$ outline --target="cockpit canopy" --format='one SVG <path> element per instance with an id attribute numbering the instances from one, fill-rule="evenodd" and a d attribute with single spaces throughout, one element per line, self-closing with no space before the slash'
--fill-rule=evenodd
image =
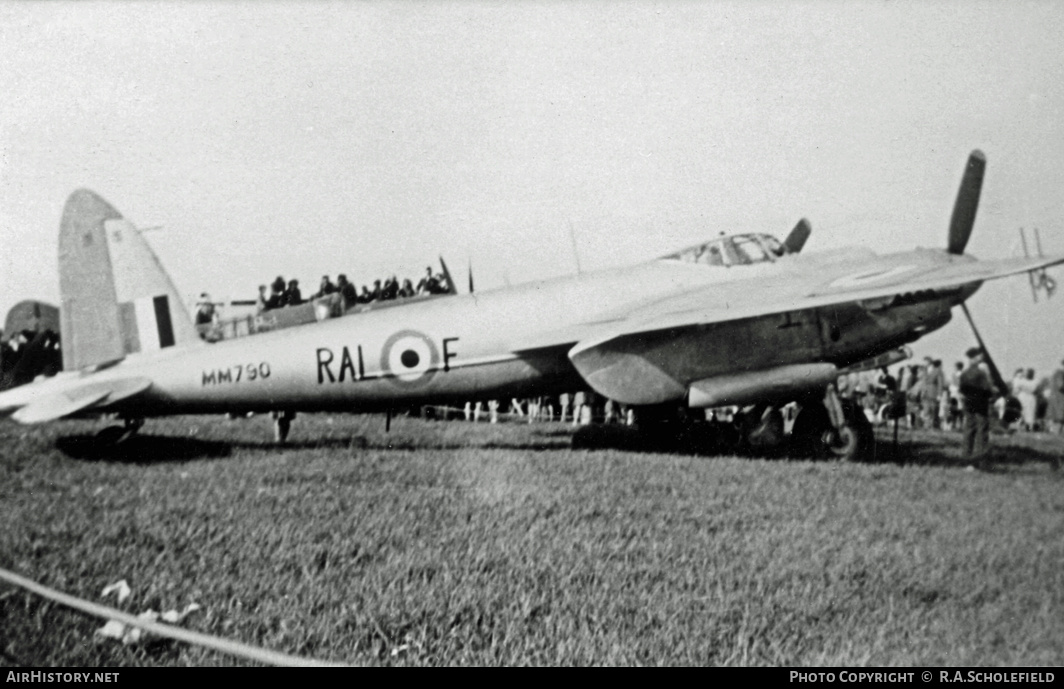
<path id="1" fill-rule="evenodd" d="M 663 257 L 663 260 L 672 260 L 716 266 L 746 265 L 774 261 L 790 252 L 781 242 L 771 235 L 750 233 L 725 236 Z"/>

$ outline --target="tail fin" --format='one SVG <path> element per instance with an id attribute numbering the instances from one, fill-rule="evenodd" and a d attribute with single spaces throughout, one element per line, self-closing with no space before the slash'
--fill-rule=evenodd
<path id="1" fill-rule="evenodd" d="M 154 253 L 134 226 L 107 202 L 91 191 L 82 189 L 74 192 L 65 205 L 59 235 L 59 265 L 61 305 L 61 331 L 64 369 L 71 370 L 120 359 L 131 353 L 154 350 L 187 342 L 200 342 L 192 322 L 173 284 Z"/>

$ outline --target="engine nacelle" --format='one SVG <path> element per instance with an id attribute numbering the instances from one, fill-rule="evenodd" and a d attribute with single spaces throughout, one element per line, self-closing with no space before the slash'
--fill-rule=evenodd
<path id="1" fill-rule="evenodd" d="M 840 371 L 834 364 L 821 362 L 787 365 L 756 371 L 716 376 L 696 381 L 690 385 L 688 392 L 688 406 L 698 408 L 704 408 L 731 405 L 738 405 L 771 400 L 789 400 L 815 390 L 822 390 L 826 385 L 835 381 Z"/>

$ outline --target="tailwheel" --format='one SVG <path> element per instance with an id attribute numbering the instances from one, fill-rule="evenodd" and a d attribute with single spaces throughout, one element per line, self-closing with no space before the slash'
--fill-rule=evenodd
<path id="1" fill-rule="evenodd" d="M 105 447 L 111 447 L 119 445 L 135 435 L 143 424 L 144 420 L 137 418 L 126 418 L 122 426 L 110 426 L 99 431 L 95 437 L 98 446 Z"/>

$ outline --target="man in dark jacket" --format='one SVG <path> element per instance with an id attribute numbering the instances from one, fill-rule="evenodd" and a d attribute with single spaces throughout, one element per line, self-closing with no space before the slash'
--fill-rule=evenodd
<path id="1" fill-rule="evenodd" d="M 354 306 L 358 301 L 358 296 L 355 286 L 349 282 L 345 274 L 340 274 L 338 277 L 337 287 L 343 299 L 343 305 L 345 310 Z"/>
<path id="2" fill-rule="evenodd" d="M 290 280 L 288 286 L 283 295 L 283 302 L 284 306 L 296 306 L 302 304 L 303 302 L 301 291 L 298 285 L 298 280 Z"/>
<path id="3" fill-rule="evenodd" d="M 982 348 L 974 347 L 965 352 L 970 362 L 961 374 L 959 383 L 964 406 L 964 457 L 972 461 L 979 469 L 984 467 L 989 441 L 989 417 L 991 401 L 996 393 L 989 374 L 981 367 L 984 357 Z"/>
<path id="4" fill-rule="evenodd" d="M 320 298 L 336 292 L 338 291 L 338 287 L 332 283 L 328 275 L 323 275 L 318 292 L 314 294 L 312 298 Z"/>

